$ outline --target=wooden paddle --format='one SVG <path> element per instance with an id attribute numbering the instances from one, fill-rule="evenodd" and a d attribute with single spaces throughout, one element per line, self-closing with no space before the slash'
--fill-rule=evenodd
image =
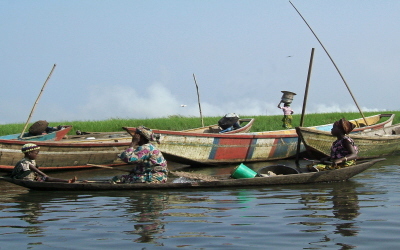
<path id="1" fill-rule="evenodd" d="M 317 163 L 315 164 L 322 163 L 331 164 L 332 166 L 333 162 L 331 161 L 323 161 L 323 162 L 320 160 L 315 160 L 304 158 L 303 157 L 304 160 L 309 161 L 313 163 Z"/>
<path id="2" fill-rule="evenodd" d="M 217 181 L 218 179 L 214 177 L 208 175 L 200 174 L 178 171 L 169 171 L 169 173 L 179 177 L 183 177 L 191 179 L 206 181 Z M 91 164 L 87 164 L 87 165 L 95 167 L 105 168 L 108 169 L 112 169 L 125 172 L 131 172 L 131 170 L 124 169 L 118 168 L 102 165 Z"/>

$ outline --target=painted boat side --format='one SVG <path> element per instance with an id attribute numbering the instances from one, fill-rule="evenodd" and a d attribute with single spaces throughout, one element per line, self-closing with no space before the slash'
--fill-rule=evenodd
<path id="1" fill-rule="evenodd" d="M 209 165 L 264 161 L 282 159 L 294 156 L 296 153 L 298 138 L 295 129 L 284 130 L 248 133 L 229 134 L 193 133 L 189 134 L 178 131 L 155 130 L 155 132 L 162 132 L 162 143 L 158 145 L 167 160 L 185 164 L 209 164 Z M 131 137 L 125 137 L 121 138 L 108 138 L 103 140 L 49 141 L 40 141 L 34 142 L 42 148 L 39 156 L 37 162 L 43 171 L 51 170 L 56 167 L 63 167 L 62 169 L 88 168 L 87 164 L 117 164 L 120 162 L 117 155 L 123 151 L 131 143 Z M 11 140 L 0 140 L 0 170 L 9 171 L 23 156 L 20 150 L 25 141 Z M 376 125 L 383 126 L 389 122 L 385 121 Z M 306 151 L 302 143 L 301 148 L 301 152 Z M 375 117 L 381 117 L 384 115 L 380 114 Z M 369 129 L 372 127 L 365 127 L 363 128 Z"/>
<path id="2" fill-rule="evenodd" d="M 35 136 L 25 136 L 21 138 L 19 138 L 20 134 L 14 134 L 2 136 L 0 136 L 0 143 L 2 143 L 2 140 L 12 140 L 31 141 L 59 141 L 63 139 L 68 133 L 71 130 L 72 126 L 65 126 L 65 128 L 61 130 L 55 131 L 51 133 Z M 25 135 L 29 135 L 29 133 L 25 133 Z"/>
<path id="3" fill-rule="evenodd" d="M 297 151 L 298 136 L 295 129 L 284 130 L 234 134 L 210 134 L 198 133 L 188 134 L 180 131 L 154 130 L 154 132 L 160 134 L 162 143 L 158 147 L 163 153 L 166 158 L 172 161 L 190 165 L 207 164 L 212 165 L 245 162 L 253 162 L 284 159 L 295 156 Z M 369 124 L 373 121 L 377 122 L 384 117 L 389 117 L 386 121 L 368 126 L 357 128 L 357 133 L 367 129 L 368 131 L 384 127 L 393 122 L 394 114 L 380 114 L 372 116 L 366 118 Z M 332 128 L 333 124 L 327 124 L 318 126 L 310 127 L 310 129 L 316 130 Z M 362 124 L 361 119 L 350 120 L 358 125 Z M 124 129 L 133 133 L 136 128 L 124 127 Z M 302 143 L 300 147 L 300 152 L 305 152 L 305 147 Z"/>

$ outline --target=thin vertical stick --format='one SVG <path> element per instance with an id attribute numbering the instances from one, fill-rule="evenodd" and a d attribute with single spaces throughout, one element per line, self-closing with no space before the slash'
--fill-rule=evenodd
<path id="1" fill-rule="evenodd" d="M 197 83 L 195 76 L 195 75 L 193 72 L 193 76 L 196 87 L 198 99 L 199 110 L 201 119 L 202 127 L 204 127 L 204 123 L 201 109 L 200 98 L 199 91 Z"/>
<path id="2" fill-rule="evenodd" d="M 52 69 L 43 85 L 41 90 L 34 104 L 29 116 L 22 132 L 19 137 L 20 138 L 22 138 L 24 134 L 30 120 L 38 102 L 44 89 L 52 74 L 56 66 L 56 64 L 54 64 Z"/>
<path id="3" fill-rule="evenodd" d="M 306 24 L 311 31 L 322 47 L 330 59 L 334 66 L 338 72 L 344 83 L 350 94 L 358 109 L 364 120 L 366 124 L 367 125 L 368 125 L 367 121 L 364 116 L 363 112 L 362 112 L 349 87 L 340 71 L 333 60 L 328 52 L 325 48 L 322 43 L 317 36 L 310 26 L 304 18 L 293 4 L 291 1 L 289 1 L 290 3 L 300 16 Z"/>
<path id="4" fill-rule="evenodd" d="M 308 74 L 307 79 L 306 86 L 303 103 L 302 113 L 300 122 L 300 126 L 303 126 L 307 100 L 308 94 L 309 85 L 311 76 L 312 67 L 313 63 L 314 51 L 316 49 L 312 48 L 310 59 Z M 299 135 L 298 138 L 297 146 L 296 161 L 296 165 L 299 166 L 299 156 L 301 143 L 301 139 Z"/>

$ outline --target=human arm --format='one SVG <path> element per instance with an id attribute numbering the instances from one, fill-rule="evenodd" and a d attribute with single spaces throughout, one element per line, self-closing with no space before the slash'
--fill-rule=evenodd
<path id="1" fill-rule="evenodd" d="M 149 151 L 150 153 L 148 144 L 142 144 L 138 141 L 138 137 L 140 141 L 140 136 L 136 137 L 136 136 L 137 135 L 133 136 L 132 141 L 129 147 L 119 155 L 119 158 L 126 163 L 134 164 L 135 163 L 140 163 L 147 159 L 148 157 Z"/>
<path id="2" fill-rule="evenodd" d="M 35 172 L 41 176 L 44 177 L 48 177 L 46 174 L 41 171 L 35 166 L 31 164 L 29 164 L 29 168 L 30 170 Z"/>
<path id="3" fill-rule="evenodd" d="M 348 154 L 345 155 L 341 158 L 336 159 L 332 162 L 335 164 L 338 164 L 343 163 L 350 160 L 354 160 L 357 159 L 357 153 L 350 141 L 346 139 L 347 140 L 343 140 L 343 147 L 347 150 Z"/>
<path id="4" fill-rule="evenodd" d="M 283 101 L 280 101 L 277 107 L 281 109 L 281 106 L 280 106 L 282 102 Z"/>
<path id="5" fill-rule="evenodd" d="M 135 134 L 132 136 L 132 140 L 129 146 L 129 148 L 136 148 L 139 144 L 140 138 L 140 134 Z"/>

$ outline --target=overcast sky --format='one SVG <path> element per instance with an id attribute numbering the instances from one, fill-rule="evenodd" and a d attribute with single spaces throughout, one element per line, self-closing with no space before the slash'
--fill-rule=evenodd
<path id="1" fill-rule="evenodd" d="M 150 118 L 174 115 L 199 116 L 196 88 L 193 77 L 195 73 L 199 91 L 203 116 L 221 116 L 232 111 L 242 116 L 283 114 L 277 107 L 284 90 L 297 92 L 292 107 L 297 114 L 301 113 L 312 47 L 315 48 L 314 58 L 306 112 L 311 113 L 346 111 L 358 111 L 354 101 L 331 61 L 303 20 L 287 0 L 242 0 L 145 1 L 123 0 L 75 0 L 62 1 L 46 0 L 2 0 L 0 4 L 1 59 L 0 124 L 25 122 L 53 65 L 57 65 L 37 105 L 31 121 L 41 120 L 54 121 L 98 120 L 113 118 Z M 400 1 L 342 0 L 329 1 L 311 0 L 292 0 L 294 4 L 314 31 L 333 59 L 346 81 L 362 111 L 400 110 L 399 92 L 400 16 Z"/>

